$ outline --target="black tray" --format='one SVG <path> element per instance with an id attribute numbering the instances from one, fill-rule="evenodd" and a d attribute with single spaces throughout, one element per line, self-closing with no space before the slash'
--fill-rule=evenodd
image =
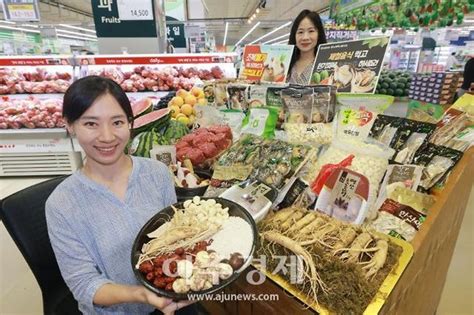
<path id="1" fill-rule="evenodd" d="M 143 245 L 151 240 L 147 235 L 149 233 L 155 230 L 167 221 L 175 213 L 171 206 L 163 209 L 149 220 L 141 229 L 134 241 L 131 254 L 131 262 L 134 274 L 140 283 L 153 292 L 159 295 L 176 300 L 184 300 L 188 299 L 188 295 L 205 294 L 212 294 L 217 292 L 236 280 L 244 269 L 244 268 L 234 272 L 232 276 L 209 289 L 197 292 L 191 291 L 185 294 L 181 294 L 154 287 L 152 283 L 146 280 L 145 276 L 135 267 L 138 261 L 141 251 Z M 201 200 L 214 199 L 216 202 L 221 204 L 223 208 L 229 207 L 229 216 L 235 216 L 243 219 L 250 224 L 254 238 L 250 254 L 244 263 L 244 266 L 248 266 L 252 259 L 258 236 L 256 224 L 251 215 L 241 206 L 229 200 L 218 198 L 201 198 Z M 183 208 L 183 202 L 178 202 L 172 206 L 174 206 L 179 209 Z"/>

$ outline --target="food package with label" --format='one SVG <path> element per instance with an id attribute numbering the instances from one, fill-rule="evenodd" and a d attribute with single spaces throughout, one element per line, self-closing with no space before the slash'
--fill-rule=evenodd
<path id="1" fill-rule="evenodd" d="M 250 86 L 248 84 L 236 83 L 231 83 L 227 85 L 227 93 L 228 99 L 227 104 L 229 109 L 246 111 L 248 108 L 247 97 L 246 99 L 247 90 Z"/>
<path id="2" fill-rule="evenodd" d="M 325 181 L 316 201 L 315 210 L 319 211 L 342 221 L 354 224 L 362 224 L 365 218 L 368 210 L 369 185 L 369 181 L 364 175 L 342 167 L 335 168 Z"/>
<path id="3" fill-rule="evenodd" d="M 354 155 L 351 165 L 346 167 L 363 175 L 369 180 L 369 188 L 368 205 L 369 209 L 367 217 L 370 220 L 376 217 L 376 210 L 373 206 L 376 200 L 378 189 L 381 181 L 388 166 L 389 158 L 393 155 L 394 151 L 381 143 L 374 141 L 357 142 L 353 141 L 352 142 L 335 139 L 326 151 L 321 154 L 317 162 L 316 172 L 313 178 L 317 176 L 324 165 L 340 162 L 352 155 Z"/>
<path id="4" fill-rule="evenodd" d="M 410 241 L 414 238 L 422 223 L 425 221 L 426 217 L 423 213 L 417 211 L 409 206 L 401 204 L 391 199 L 386 199 L 379 210 L 379 213 L 377 219 L 370 223 L 368 226 L 378 231 L 403 240 Z"/>
<path id="5" fill-rule="evenodd" d="M 412 163 L 415 152 L 426 143 L 436 128 L 435 124 L 420 122 L 408 119 L 383 115 L 378 115 L 368 136 L 388 145 L 395 150 L 395 155 L 390 159 L 400 164 L 408 164 Z"/>
<path id="6" fill-rule="evenodd" d="M 377 114 L 373 112 L 362 109 L 354 109 L 349 107 L 341 107 L 337 115 L 336 136 L 339 139 L 354 140 L 365 141 L 368 137 L 373 124 L 374 124 Z"/>
<path id="7" fill-rule="evenodd" d="M 453 149 L 428 143 L 419 149 L 416 153 L 413 160 L 413 164 L 425 166 L 424 167 L 418 191 L 423 192 L 427 192 L 437 184 L 443 180 L 454 166 L 457 164 L 462 157 L 463 153 Z"/>
<path id="8" fill-rule="evenodd" d="M 313 91 L 311 88 L 303 87 L 296 87 L 292 86 L 281 91 L 281 95 L 283 102 L 284 106 L 285 118 L 285 123 L 302 123 L 306 124 L 311 122 L 312 116 L 311 118 L 313 103 Z"/>
<path id="9" fill-rule="evenodd" d="M 337 105 L 351 108 L 355 110 L 364 110 L 379 114 L 383 113 L 394 101 L 394 97 L 389 95 L 369 94 L 345 93 L 337 93 Z"/>
<path id="10" fill-rule="evenodd" d="M 278 113 L 276 109 L 271 107 L 261 107 L 257 108 L 252 108 L 248 111 L 246 116 L 243 121 L 242 126 L 242 133 L 251 134 L 262 137 L 266 139 L 274 138 L 275 134 L 275 130 L 277 123 L 278 117 Z"/>
<path id="11" fill-rule="evenodd" d="M 416 165 L 399 165 L 393 164 L 388 166 L 388 168 L 381 186 L 376 204 L 377 209 L 380 208 L 381 204 L 390 196 L 394 189 L 398 187 L 405 187 L 412 190 L 416 190 L 417 189 L 421 179 L 423 167 Z"/>

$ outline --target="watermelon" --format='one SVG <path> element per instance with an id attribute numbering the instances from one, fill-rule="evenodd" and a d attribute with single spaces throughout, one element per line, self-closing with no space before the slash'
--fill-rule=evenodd
<path id="1" fill-rule="evenodd" d="M 181 138 L 189 133 L 189 128 L 184 124 L 178 121 L 174 120 L 170 120 L 169 124 L 168 125 L 164 134 L 164 138 L 170 142 L 171 144 L 175 144 Z"/>
<path id="2" fill-rule="evenodd" d="M 150 112 L 153 108 L 153 103 L 151 99 L 149 98 L 145 98 L 138 101 L 132 103 L 131 105 L 133 113 L 133 117 L 136 118 L 140 116 Z"/>
<path id="3" fill-rule="evenodd" d="M 168 108 L 164 108 L 166 109 L 162 109 L 155 111 L 153 111 L 147 114 L 141 116 L 135 119 L 133 123 L 133 130 L 134 134 L 138 134 L 144 131 L 148 131 L 152 129 L 159 129 L 167 125 L 170 119 L 170 112 Z"/>
<path id="4" fill-rule="evenodd" d="M 152 150 L 154 144 L 165 145 L 169 144 L 163 136 L 152 129 L 153 130 L 143 132 L 134 137 L 131 143 L 129 150 L 129 154 L 136 156 L 146 157 L 150 158 L 150 150 Z"/>

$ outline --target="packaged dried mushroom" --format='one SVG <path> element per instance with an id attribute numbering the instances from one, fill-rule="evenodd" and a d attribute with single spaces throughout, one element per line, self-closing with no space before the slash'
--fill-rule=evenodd
<path id="1" fill-rule="evenodd" d="M 449 172 L 457 163 L 461 158 L 463 153 L 459 151 L 449 148 L 432 144 L 429 143 L 418 150 L 414 156 L 413 163 L 415 164 L 424 166 L 421 181 L 418 190 L 422 192 L 426 192 L 444 179 Z"/>
<path id="2" fill-rule="evenodd" d="M 301 88 L 291 87 L 282 90 L 281 93 L 283 101 L 285 113 L 285 122 L 292 123 L 310 123 L 313 103 L 313 90 L 310 88 Z"/>

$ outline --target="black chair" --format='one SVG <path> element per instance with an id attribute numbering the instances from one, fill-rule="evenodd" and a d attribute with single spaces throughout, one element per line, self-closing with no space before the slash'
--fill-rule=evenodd
<path id="1" fill-rule="evenodd" d="M 78 305 L 72 294 L 62 278 L 48 235 L 45 214 L 45 202 L 54 189 L 67 177 L 63 176 L 43 182 L 20 191 L 7 197 L 1 202 L 0 213 L 0 218 L 31 269 L 39 285 L 42 292 L 44 314 L 62 314 L 82 314 L 78 309 Z"/>

